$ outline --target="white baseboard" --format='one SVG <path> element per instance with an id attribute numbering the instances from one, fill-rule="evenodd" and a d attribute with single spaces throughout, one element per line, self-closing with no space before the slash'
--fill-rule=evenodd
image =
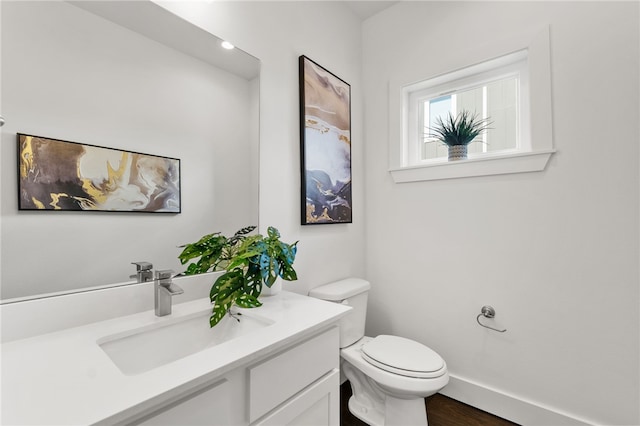
<path id="1" fill-rule="evenodd" d="M 450 383 L 443 389 L 439 393 L 482 410 L 524 426 L 559 426 L 590 425 L 594 423 L 544 405 L 523 399 L 454 375 L 450 375 Z"/>

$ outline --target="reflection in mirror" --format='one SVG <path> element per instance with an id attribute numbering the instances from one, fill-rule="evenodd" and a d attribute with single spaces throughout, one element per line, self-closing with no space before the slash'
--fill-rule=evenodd
<path id="1" fill-rule="evenodd" d="M 7 123 L 2 127 L 0 148 L 1 228 L 1 276 L 0 299 L 5 303 L 24 299 L 132 283 L 137 268 L 132 262 L 147 261 L 157 269 L 184 270 L 177 257 L 180 245 L 217 230 L 229 235 L 245 225 L 258 225 L 258 123 L 259 61 L 238 49 L 226 50 L 220 46 L 221 40 L 183 20 L 150 1 L 119 2 L 0 2 L 2 26 L 1 48 L 2 114 Z M 17 211 L 17 133 L 22 133 L 180 159 L 182 214 L 51 211 Z"/>

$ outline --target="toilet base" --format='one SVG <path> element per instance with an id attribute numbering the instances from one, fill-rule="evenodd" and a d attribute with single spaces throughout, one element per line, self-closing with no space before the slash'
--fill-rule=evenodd
<path id="1" fill-rule="evenodd" d="M 357 401 L 355 396 L 349 397 L 348 405 L 349 411 L 356 417 L 367 424 L 371 426 L 384 426 L 384 415 L 378 410 L 372 407 L 368 407 L 361 403 Z"/>
<path id="2" fill-rule="evenodd" d="M 394 398 L 389 396 L 385 397 L 384 413 L 374 407 L 367 407 L 358 402 L 353 395 L 349 400 L 348 406 L 350 411 L 353 415 L 369 425 L 374 426 L 427 426 L 428 424 L 424 399 L 415 399 L 411 400 Z M 385 417 L 390 420 L 385 422 Z"/>
<path id="3" fill-rule="evenodd" d="M 425 401 L 422 397 L 404 399 L 396 398 L 383 391 L 375 381 L 363 374 L 349 363 L 343 360 L 341 364 L 342 370 L 351 383 L 352 395 L 348 403 L 349 411 L 359 419 L 371 426 L 428 426 Z"/>

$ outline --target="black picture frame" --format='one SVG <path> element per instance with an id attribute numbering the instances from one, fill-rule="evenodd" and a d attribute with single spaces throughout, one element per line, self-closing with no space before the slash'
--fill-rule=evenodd
<path id="1" fill-rule="evenodd" d="M 299 59 L 300 128 L 301 154 L 301 225 L 352 223 L 351 117 L 351 86 L 345 81 L 302 54 Z"/>
<path id="2" fill-rule="evenodd" d="M 181 213 L 181 176 L 179 159 L 116 149 L 46 137 L 17 133 L 18 187 L 18 210 L 63 211 L 139 212 L 146 213 Z"/>

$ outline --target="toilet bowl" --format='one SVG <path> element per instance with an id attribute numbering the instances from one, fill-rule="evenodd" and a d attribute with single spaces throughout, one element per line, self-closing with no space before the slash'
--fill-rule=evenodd
<path id="1" fill-rule="evenodd" d="M 351 278 L 311 289 L 310 296 L 352 306 L 353 310 L 340 321 L 341 361 L 341 369 L 351 385 L 353 394 L 349 401 L 349 411 L 366 423 L 373 426 L 408 426 L 428 424 L 424 398 L 437 392 L 448 383 L 449 377 L 445 361 L 434 351 L 421 343 L 398 336 L 382 335 L 375 337 L 364 336 L 364 324 L 366 316 L 366 302 L 370 284 L 364 280 Z"/>

